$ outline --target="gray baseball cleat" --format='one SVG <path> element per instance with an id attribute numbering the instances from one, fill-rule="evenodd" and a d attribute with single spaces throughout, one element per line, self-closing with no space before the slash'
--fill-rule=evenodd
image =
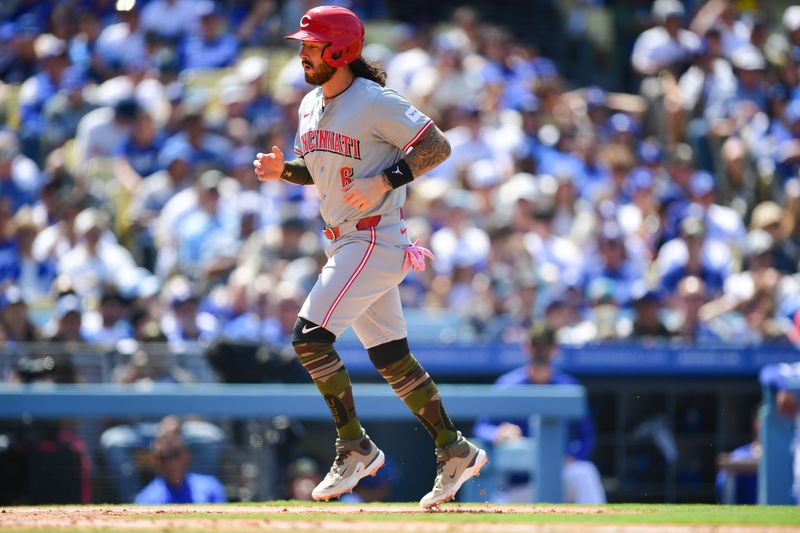
<path id="1" fill-rule="evenodd" d="M 464 482 L 473 477 L 478 476 L 482 467 L 488 463 L 486 452 L 472 444 L 458 432 L 458 437 L 456 441 L 448 446 L 436 448 L 437 466 L 437 473 L 434 484 L 433 489 L 420 500 L 420 507 L 427 509 L 434 507 L 453 498 Z"/>
<path id="2" fill-rule="evenodd" d="M 371 440 L 365 433 L 362 437 L 356 439 L 348 440 L 337 438 L 336 443 L 336 457 L 330 470 L 323 480 L 313 489 L 312 496 L 314 500 L 323 501 L 339 497 L 343 494 L 351 492 L 360 480 L 368 475 L 375 476 L 384 463 L 384 454 Z"/>

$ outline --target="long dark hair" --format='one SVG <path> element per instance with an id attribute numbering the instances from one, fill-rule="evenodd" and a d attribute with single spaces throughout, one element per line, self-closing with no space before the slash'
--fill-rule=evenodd
<path id="1" fill-rule="evenodd" d="M 350 65 L 355 76 L 364 78 L 373 81 L 383 87 L 385 84 L 387 75 L 385 69 L 381 63 L 366 60 L 362 57 L 360 57 L 350 64 Z"/>

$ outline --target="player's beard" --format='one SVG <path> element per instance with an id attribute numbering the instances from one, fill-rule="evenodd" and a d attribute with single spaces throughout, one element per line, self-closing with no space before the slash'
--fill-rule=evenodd
<path id="1" fill-rule="evenodd" d="M 314 68 L 312 64 L 310 62 L 304 63 L 313 69 L 310 71 L 304 71 L 305 81 L 310 84 L 320 86 L 330 80 L 335 73 L 336 69 L 323 62 L 322 61 L 318 67 Z"/>

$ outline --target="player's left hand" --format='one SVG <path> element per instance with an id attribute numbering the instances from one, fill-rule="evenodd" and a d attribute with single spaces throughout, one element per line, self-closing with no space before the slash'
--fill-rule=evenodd
<path id="1" fill-rule="evenodd" d="M 369 178 L 355 179 L 342 188 L 344 195 L 341 200 L 360 211 L 364 211 L 379 201 L 382 196 L 391 189 L 385 182 L 382 176 L 376 176 Z"/>

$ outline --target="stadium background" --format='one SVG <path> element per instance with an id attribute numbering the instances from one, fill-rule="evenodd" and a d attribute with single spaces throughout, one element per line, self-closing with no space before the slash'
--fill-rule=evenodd
<path id="1" fill-rule="evenodd" d="M 797 359 L 798 181 L 800 97 L 797 93 L 798 17 L 784 17 L 785 2 L 732 2 L 726 17 L 691 21 L 703 2 L 686 2 L 685 26 L 693 26 L 701 46 L 653 76 L 634 70 L 630 55 L 641 32 L 654 25 L 651 2 L 473 2 L 467 10 L 455 2 L 349 2 L 367 23 L 367 55 L 388 65 L 390 83 L 436 120 L 454 144 L 454 159 L 413 186 L 407 210 L 411 231 L 439 257 L 425 275 L 411 275 L 403 287 L 413 349 L 440 383 L 488 383 L 526 359 L 520 345 L 532 324 L 546 321 L 563 343 L 560 365 L 587 386 L 598 441 L 593 456 L 611 501 L 715 501 L 716 455 L 750 441 L 752 414 L 761 396 L 757 376 L 763 364 Z M 4 2 L 0 12 L 0 90 L 5 128 L 0 134 L 0 285 L 0 368 L 6 381 L 109 382 L 275 381 L 306 382 L 286 350 L 293 316 L 315 276 L 323 244 L 313 190 L 253 181 L 252 154 L 275 142 L 290 154 L 297 104 L 306 87 L 294 61 L 296 50 L 281 40 L 312 2 L 184 2 L 180 17 L 157 16 L 160 0 L 75 2 Z M 330 426 L 281 420 L 213 421 L 225 431 L 219 465 L 201 465 L 220 476 L 234 501 L 285 496 L 285 477 L 327 460 L 333 436 Z M 32 494 L 37 483 L 18 467 L 44 438 L 60 444 L 47 478 L 74 476 L 91 486 L 92 502 L 119 498 L 99 441 L 103 431 L 121 421 L 60 421 L 41 425 L 22 419 L 3 423 L 1 457 L 3 502 L 46 501 L 66 494 Z M 380 424 L 369 432 L 379 440 L 403 441 L 408 456 L 397 455 L 391 499 L 414 500 L 433 477 L 433 457 L 409 452 L 429 447 L 428 437 L 408 424 Z M 342 351 L 357 381 L 377 380 L 351 337 L 345 336 Z M 707 248 L 698 266 L 674 245 L 688 238 Z M 649 329 L 636 319 L 653 303 L 662 327 Z M 135 467 L 146 476 L 151 471 L 146 447 L 137 452 Z M 759 74 L 751 91 L 738 90 L 751 69 Z M 738 52 L 752 38 L 759 56 Z M 67 466 L 85 457 L 92 468 Z"/>

